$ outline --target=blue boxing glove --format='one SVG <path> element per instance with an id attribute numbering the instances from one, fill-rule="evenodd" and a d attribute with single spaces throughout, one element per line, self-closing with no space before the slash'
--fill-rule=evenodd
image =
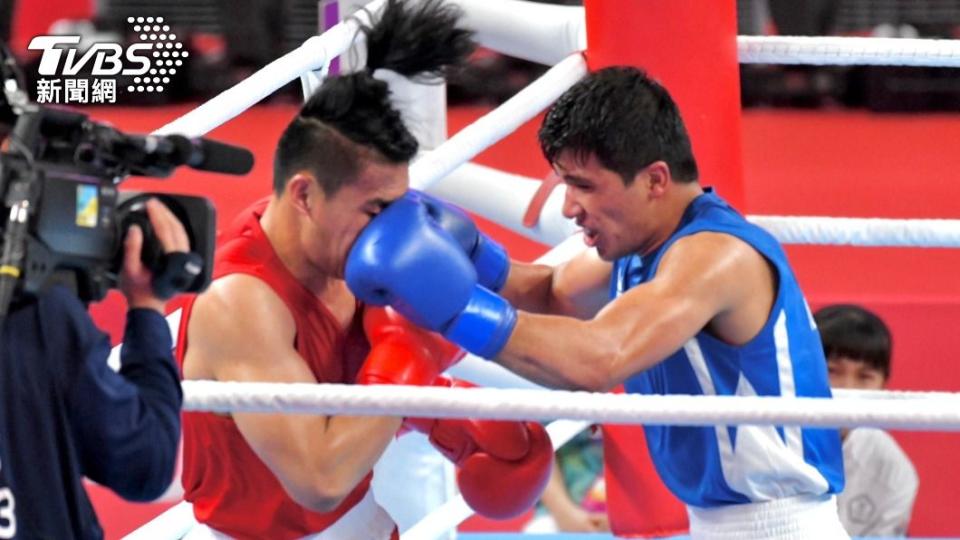
<path id="1" fill-rule="evenodd" d="M 498 293 L 505 283 L 510 269 L 510 260 L 504 248 L 479 230 L 476 225 L 464 211 L 446 202 L 422 192 L 417 192 L 421 198 L 429 213 L 442 229 L 451 235 L 460 245 L 472 262 L 477 272 L 479 284 Z"/>
<path id="2" fill-rule="evenodd" d="M 488 358 L 495 356 L 505 345 L 516 323 L 516 311 L 506 300 L 477 283 L 477 274 L 472 263 L 463 252 L 459 243 L 438 225 L 417 193 L 410 192 L 386 208 L 364 228 L 353 245 L 346 261 L 345 276 L 348 287 L 361 300 L 374 305 L 390 305 L 415 324 L 441 333 L 449 340 L 477 355 Z"/>

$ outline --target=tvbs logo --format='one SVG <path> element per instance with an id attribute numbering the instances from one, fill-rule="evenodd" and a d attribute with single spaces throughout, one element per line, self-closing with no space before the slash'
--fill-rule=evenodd
<path id="1" fill-rule="evenodd" d="M 153 44 L 143 43 L 132 44 L 126 51 L 126 61 L 136 64 L 135 68 L 124 68 L 123 60 L 124 50 L 118 43 L 95 43 L 81 56 L 76 48 L 62 49 L 56 47 L 60 45 L 77 46 L 80 41 L 80 36 L 36 36 L 29 44 L 30 49 L 43 51 L 38 71 L 41 76 L 70 75 L 78 75 L 81 69 L 92 62 L 90 74 L 94 76 L 141 75 L 147 72 L 150 67 L 149 52 L 153 49 Z"/>
<path id="2" fill-rule="evenodd" d="M 189 55 L 162 17 L 128 17 L 128 21 L 140 41 L 124 47 L 117 43 L 103 42 L 84 44 L 80 35 L 43 35 L 32 38 L 28 48 L 42 52 L 38 69 L 37 98 L 38 103 L 116 103 L 117 76 L 133 82 L 126 87 L 127 92 L 162 92 L 171 79 L 183 65 L 183 60 Z"/>

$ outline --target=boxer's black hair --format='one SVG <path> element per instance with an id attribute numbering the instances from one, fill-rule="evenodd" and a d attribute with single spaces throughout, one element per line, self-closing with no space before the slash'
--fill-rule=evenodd
<path id="1" fill-rule="evenodd" d="M 365 69 L 346 75 L 329 77 L 308 100 L 281 136 L 274 158 L 274 190 L 278 195 L 282 193 L 289 178 L 298 171 L 309 170 L 317 179 L 328 196 L 355 178 L 365 160 L 374 159 L 394 163 L 407 163 L 416 153 L 419 145 L 390 101 L 387 83 L 372 77 L 376 69 L 387 69 L 421 82 L 440 81 L 452 70 L 462 65 L 474 48 L 472 32 L 456 26 L 462 14 L 458 7 L 435 0 L 409 2 L 402 0 L 388 0 L 372 26 L 362 25 L 360 31 L 366 36 L 367 62 Z"/>
<path id="2" fill-rule="evenodd" d="M 573 86 L 558 99 L 545 117 L 539 131 L 539 140 L 543 154 L 550 163 L 555 163 L 562 153 L 570 151 L 575 159 L 582 161 L 594 154 L 603 166 L 618 173 L 628 186 L 638 172 L 655 161 L 662 160 L 668 164 L 674 180 L 681 182 L 692 182 L 698 179 L 698 172 L 690 141 L 678 108 L 666 90 L 643 71 L 633 67 L 610 67 L 593 72 Z"/>

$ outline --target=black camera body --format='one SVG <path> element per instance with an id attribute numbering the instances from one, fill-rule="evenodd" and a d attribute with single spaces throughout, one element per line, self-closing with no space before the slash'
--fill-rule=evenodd
<path id="1" fill-rule="evenodd" d="M 205 198 L 181 195 L 157 194 L 118 191 L 113 179 L 67 170 L 61 164 L 36 163 L 31 167 L 22 157 L 0 153 L 0 193 L 8 193 L 7 185 L 27 175 L 33 175 L 31 182 L 38 202 L 28 226 L 20 288 L 23 293 L 34 294 L 53 284 L 64 285 L 74 290 L 83 302 L 100 301 L 109 290 L 117 286 L 123 259 L 123 238 L 130 225 L 136 223 L 146 232 L 141 256 L 143 263 L 156 274 L 161 270 L 162 248 L 152 234 L 142 203 L 151 196 L 162 201 L 183 224 L 190 240 L 191 252 L 199 255 L 203 262 L 202 270 L 182 292 L 201 292 L 210 282 L 216 230 L 216 218 L 214 206 Z M 9 210 L 13 197 L 6 197 L 3 206 Z"/>
<path id="2" fill-rule="evenodd" d="M 16 292 L 33 294 L 52 284 L 65 285 L 73 289 L 83 302 L 101 300 L 110 289 L 117 286 L 123 259 L 123 238 L 129 226 L 135 223 L 144 230 L 142 260 L 155 276 L 162 275 L 163 251 L 153 234 L 142 203 L 152 197 L 161 200 L 183 224 L 190 240 L 191 252 L 202 260 L 202 268 L 189 282 L 177 283 L 173 289 L 184 292 L 200 292 L 210 283 L 216 231 L 216 218 L 213 203 L 202 197 L 168 194 L 152 194 L 118 191 L 118 183 L 130 172 L 166 177 L 179 164 L 167 154 L 137 150 L 147 145 L 147 137 L 127 136 L 107 126 L 93 122 L 80 113 L 48 108 L 40 108 L 18 117 L 8 150 L 0 154 L 0 192 L 5 215 L 24 201 L 28 201 L 29 215 L 24 219 L 22 247 L 13 249 L 21 259 Z M 17 241 L 5 232 L 4 242 Z"/>

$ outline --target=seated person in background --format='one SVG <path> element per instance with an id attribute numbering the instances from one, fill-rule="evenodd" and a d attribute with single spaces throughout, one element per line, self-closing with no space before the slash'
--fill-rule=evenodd
<path id="1" fill-rule="evenodd" d="M 533 518 L 524 529 L 524 533 L 579 532 L 609 532 L 610 528 L 606 510 L 603 468 L 603 447 L 598 426 L 590 426 L 557 450 L 552 474 Z"/>
<path id="2" fill-rule="evenodd" d="M 889 434 L 882 430 L 869 428 L 858 428 L 851 430 L 841 430 L 843 454 L 847 488 L 837 497 L 841 523 L 852 536 L 905 536 L 918 488 L 918 475 L 908 457 Z M 814 316 L 819 329 L 828 365 L 831 388 L 874 390 L 884 389 L 890 374 L 892 341 L 889 329 L 877 315 L 861 307 L 852 305 L 833 305 L 818 310 Z"/>

